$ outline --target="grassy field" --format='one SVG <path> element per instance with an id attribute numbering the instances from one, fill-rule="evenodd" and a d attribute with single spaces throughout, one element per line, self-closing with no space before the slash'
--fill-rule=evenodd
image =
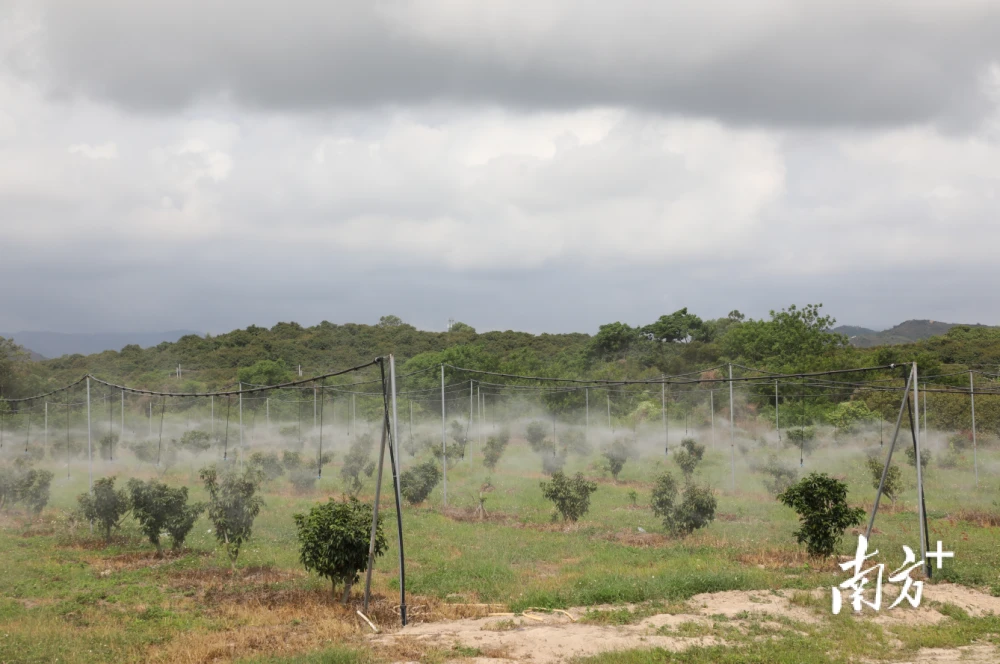
<path id="1" fill-rule="evenodd" d="M 567 472 L 583 471 L 600 482 L 589 513 L 576 524 L 553 523 L 551 506 L 540 497 L 541 463 L 515 431 L 509 450 L 492 476 L 483 467 L 476 441 L 468 458 L 449 470 L 449 509 L 443 509 L 440 485 L 424 506 L 404 508 L 408 603 L 413 621 L 427 621 L 529 609 L 651 603 L 661 607 L 704 593 L 729 590 L 810 589 L 834 586 L 847 578 L 834 561 L 809 559 L 795 541 L 796 516 L 770 496 L 749 464 L 774 453 L 797 467 L 799 450 L 742 438 L 736 451 L 737 490 L 732 490 L 728 434 L 720 433 L 714 450 L 706 433 L 698 437 L 710 447 L 695 478 L 717 489 L 718 518 L 708 527 L 684 539 L 669 538 L 648 507 L 653 480 L 664 471 L 681 474 L 653 439 L 641 459 L 627 462 L 618 482 L 598 476 L 595 456 L 569 459 Z M 363 637 L 369 629 L 355 615 L 361 589 L 356 587 L 350 608 L 331 601 L 328 582 L 306 574 L 300 565 L 291 515 L 344 490 L 337 470 L 344 451 L 335 447 L 335 457 L 313 494 L 297 495 L 284 477 L 266 486 L 266 505 L 233 574 L 204 517 L 197 523 L 184 552 L 159 560 L 129 520 L 108 547 L 67 516 L 88 482 L 86 464 L 51 466 L 56 473 L 50 505 L 32 524 L 16 513 L 4 515 L 0 535 L 0 662 L 208 661 L 345 662 L 393 659 L 394 654 L 371 646 Z M 925 478 L 932 548 L 937 539 L 956 554 L 934 577 L 1000 594 L 1000 538 L 997 531 L 1000 454 L 992 446 L 980 450 L 980 487 L 975 487 L 969 457 L 952 470 L 932 462 Z M 802 661 L 796 650 L 825 640 L 860 638 L 848 617 L 812 633 L 791 625 L 785 636 L 746 646 L 699 648 L 669 655 L 643 649 L 601 657 L 614 662 Z M 863 464 L 866 449 L 878 447 L 878 433 L 841 440 L 825 439 L 819 450 L 806 457 L 802 472 L 824 471 L 847 479 L 852 503 L 869 509 L 874 493 Z M 890 571 L 903 563 L 903 544 L 919 550 L 914 471 L 899 454 L 907 488 L 894 508 L 880 512 L 872 544 Z M 389 550 L 374 572 L 375 602 L 370 616 L 386 628 L 398 624 L 397 554 L 391 496 L 383 495 Z M 951 627 L 941 627 L 940 641 L 958 646 L 1000 633 L 995 620 L 955 617 Z M 114 474 L 121 478 L 154 476 L 153 469 L 129 461 L 95 462 L 95 477 Z M 189 462 L 183 461 L 164 475 L 167 482 L 191 486 L 193 500 L 204 497 Z M 494 488 L 487 497 L 488 520 L 473 518 L 480 487 L 488 476 Z M 471 656 L 460 650 L 416 653 L 423 662 Z M 857 539 L 849 533 L 838 553 L 852 555 Z M 374 483 L 369 479 L 360 496 L 371 501 Z M 923 633 L 910 635 L 914 641 L 934 639 Z M 404 467 L 415 460 L 404 453 Z"/>

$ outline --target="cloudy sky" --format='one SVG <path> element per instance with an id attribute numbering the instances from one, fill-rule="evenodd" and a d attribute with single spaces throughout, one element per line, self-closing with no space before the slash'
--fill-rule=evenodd
<path id="1" fill-rule="evenodd" d="M 500 2 L 453 0 L 144 0 L 0 0 L 0 330 L 109 331 L 187 328 L 213 332 L 280 321 L 372 322 L 390 312 L 424 329 L 443 329 L 450 316 L 482 329 L 594 332 L 599 324 L 620 319 L 637 325 L 684 306 L 710 318 L 738 309 L 755 317 L 792 303 L 821 302 L 840 322 L 882 327 L 910 318 L 1000 324 L 998 193 L 1000 189 L 1000 4 L 992 0 L 842 0 L 669 3 L 641 0 Z"/>

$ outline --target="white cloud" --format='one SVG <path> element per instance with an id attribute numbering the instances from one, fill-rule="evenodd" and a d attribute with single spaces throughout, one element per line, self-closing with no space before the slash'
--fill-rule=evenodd
<path id="1" fill-rule="evenodd" d="M 83 143 L 70 146 L 68 150 L 70 154 L 78 154 L 92 160 L 107 160 L 116 159 L 118 155 L 117 145 L 114 142 L 97 145 L 91 145 Z"/>

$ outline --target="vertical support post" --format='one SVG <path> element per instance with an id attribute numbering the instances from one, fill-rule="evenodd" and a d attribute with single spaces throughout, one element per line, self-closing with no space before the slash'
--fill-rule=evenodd
<path id="1" fill-rule="evenodd" d="M 713 450 L 716 445 L 715 432 L 714 409 L 714 389 L 710 389 L 710 412 L 711 428 L 712 444 Z"/>
<path id="2" fill-rule="evenodd" d="M 974 451 L 974 469 L 977 489 L 979 485 L 977 449 L 977 435 L 975 411 L 975 397 L 973 375 L 971 369 L 969 373 L 970 385 L 971 415 L 973 447 Z M 926 415 L 926 407 L 925 412 Z"/>
<path id="3" fill-rule="evenodd" d="M 152 432 L 152 400 L 149 401 L 148 408 L 148 437 L 151 438 Z"/>
<path id="4" fill-rule="evenodd" d="M 927 420 L 927 394 L 926 383 L 924 383 L 923 388 L 923 427 L 924 435 L 926 436 L 929 430 Z"/>
<path id="5" fill-rule="evenodd" d="M 270 432 L 269 405 L 269 397 L 265 397 L 265 402 L 266 424 L 266 428 L 269 434 Z M 335 418 L 335 409 L 334 411 L 334 420 Z"/>
<path id="6" fill-rule="evenodd" d="M 214 415 L 214 394 L 210 398 L 211 410 L 211 414 L 210 418 L 211 424 L 211 434 L 214 439 L 215 420 Z"/>
<path id="7" fill-rule="evenodd" d="M 89 487 L 91 494 L 93 491 L 93 468 L 92 445 L 91 416 L 91 403 L 90 380 L 89 374 L 86 379 L 87 401 L 87 417 L 88 439 L 88 452 L 89 474 Z"/>
<path id="8" fill-rule="evenodd" d="M 775 380 L 775 423 L 777 435 L 778 442 L 781 442 L 780 426 L 779 417 L 779 385 L 777 380 Z"/>
<path id="9" fill-rule="evenodd" d="M 609 428 L 612 434 L 614 433 L 614 430 L 611 417 L 610 402 L 610 389 L 606 392 L 607 400 L 607 404 L 608 416 Z"/>
<path id="10" fill-rule="evenodd" d="M 903 397 L 889 450 L 887 455 L 879 485 L 873 505 L 872 511 L 865 534 L 866 539 L 870 539 L 872 529 L 883 491 L 886 479 L 891 462 L 893 452 L 909 397 L 909 392 L 910 384 L 913 379 L 912 370 L 903 389 Z"/>
<path id="11" fill-rule="evenodd" d="M 242 398 L 242 384 L 240 381 L 239 386 L 239 413 L 240 445 L 239 458 L 240 470 L 242 473 L 243 467 L 243 421 Z"/>
<path id="12" fill-rule="evenodd" d="M 669 450 L 668 445 L 668 426 L 665 407 L 665 381 L 661 385 L 661 418 L 664 430 L 665 442 L 665 454 L 668 454 Z"/>
<path id="13" fill-rule="evenodd" d="M 378 522 L 385 449 L 387 441 L 388 418 L 383 411 L 382 424 L 383 424 L 376 478 L 372 526 L 371 530 L 363 605 L 364 612 L 368 613 L 371 581 L 374 563 L 375 547 L 375 542 Z M 383 377 L 382 389 L 384 394 L 385 386 Z"/>
<path id="14" fill-rule="evenodd" d="M 447 507 L 447 453 L 446 430 L 446 415 L 445 394 L 444 371 L 444 365 L 442 364 L 440 373 L 441 395 L 441 431 L 442 453 L 443 479 L 443 496 L 444 506 Z"/>
<path id="15" fill-rule="evenodd" d="M 474 398 L 474 386 L 475 380 L 470 379 L 469 406 L 469 430 L 471 433 L 471 425 L 473 421 L 473 416 L 474 410 L 473 406 Z"/>
<path id="16" fill-rule="evenodd" d="M 121 416 L 120 439 L 122 443 L 124 443 L 125 419 L 125 392 L 123 389 L 121 392 Z"/>
<path id="17" fill-rule="evenodd" d="M 585 442 L 589 441 L 589 387 L 585 389 Z"/>
<path id="18" fill-rule="evenodd" d="M 477 442 L 481 449 L 482 446 L 482 438 L 484 414 L 483 401 L 481 390 L 481 386 L 477 384 L 477 403 L 478 411 L 477 434 Z"/>
<path id="19" fill-rule="evenodd" d="M 46 400 L 45 404 L 44 415 L 44 445 L 46 453 L 48 452 L 48 403 Z"/>
<path id="20" fill-rule="evenodd" d="M 390 457 L 392 465 L 395 493 L 399 553 L 400 595 L 400 606 L 401 622 L 404 627 L 407 623 L 405 588 L 404 546 L 401 507 L 401 496 L 400 479 L 401 457 L 399 451 L 399 433 L 397 413 L 397 394 L 394 356 L 389 354 L 392 418 L 391 440 L 391 451 L 395 451 Z"/>
<path id="21" fill-rule="evenodd" d="M 412 399 L 408 399 L 409 407 L 409 438 L 411 449 L 411 454 L 414 448 L 413 435 L 413 403 Z"/>
<path id="22" fill-rule="evenodd" d="M 920 525 L 921 560 L 925 560 L 925 569 L 928 577 L 930 577 L 930 564 L 927 560 L 927 542 L 926 515 L 924 501 L 924 489 L 922 475 L 920 441 L 921 435 L 919 427 L 919 412 L 918 371 L 917 362 L 912 363 L 913 378 L 914 424 L 913 428 L 918 494 L 918 505 Z"/>
<path id="23" fill-rule="evenodd" d="M 735 435 L 734 414 L 735 408 L 733 395 L 732 364 L 729 364 L 729 399 L 730 421 L 731 447 L 732 486 L 734 493 L 736 488 L 735 471 Z"/>
<path id="24" fill-rule="evenodd" d="M 351 411 L 350 415 L 351 419 L 350 431 L 356 433 L 356 395 L 352 393 L 351 398 Z"/>
<path id="25" fill-rule="evenodd" d="M 314 430 L 315 430 L 317 426 L 317 389 L 313 386 L 314 400 Z"/>

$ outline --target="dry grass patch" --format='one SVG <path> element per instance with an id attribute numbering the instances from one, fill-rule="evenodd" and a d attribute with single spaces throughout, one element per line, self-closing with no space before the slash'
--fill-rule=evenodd
<path id="1" fill-rule="evenodd" d="M 954 515 L 959 520 L 971 523 L 981 527 L 1000 527 L 1000 512 L 982 509 L 962 509 Z"/>
<path id="2" fill-rule="evenodd" d="M 815 570 L 832 571 L 839 570 L 836 559 L 831 557 L 827 558 L 821 558 L 813 557 L 803 550 L 775 548 L 756 551 L 747 551 L 739 553 L 734 557 L 736 561 L 745 565 L 754 565 L 761 569 L 780 569 L 808 567 Z"/>

